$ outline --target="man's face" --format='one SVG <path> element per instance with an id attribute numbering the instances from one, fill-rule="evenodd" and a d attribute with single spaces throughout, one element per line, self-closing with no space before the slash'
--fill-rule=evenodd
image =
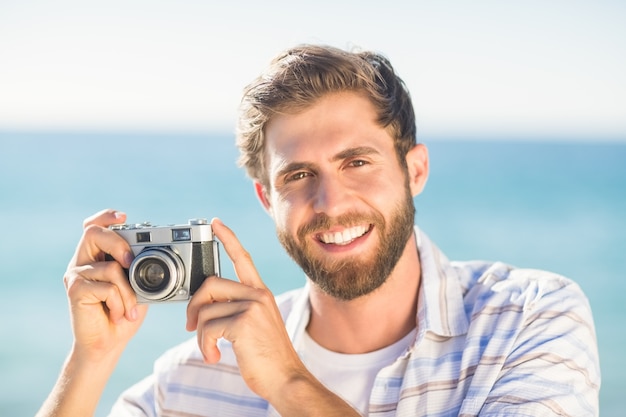
<path id="1" fill-rule="evenodd" d="M 276 116 L 266 127 L 266 159 L 270 183 L 265 196 L 265 204 L 275 220 L 279 240 L 312 281 L 327 293 L 339 299 L 350 300 L 373 291 L 385 282 L 399 259 L 413 230 L 414 208 L 407 175 L 398 160 L 392 138 L 386 130 L 377 124 L 375 109 L 366 98 L 355 93 L 346 92 L 325 96 L 302 113 Z"/>

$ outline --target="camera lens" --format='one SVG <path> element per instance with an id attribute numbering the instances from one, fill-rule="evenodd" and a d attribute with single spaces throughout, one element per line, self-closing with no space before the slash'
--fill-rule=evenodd
<path id="1" fill-rule="evenodd" d="M 137 284 L 147 291 L 153 292 L 162 290 L 167 284 L 170 278 L 170 275 L 167 267 L 164 262 L 158 259 L 148 259 L 143 262 L 137 270 Z"/>
<path id="2" fill-rule="evenodd" d="M 136 293 L 145 299 L 151 301 L 161 301 L 172 297 L 180 287 L 184 277 L 184 272 L 183 265 L 178 256 L 167 248 L 156 247 L 147 249 L 138 254 L 131 265 L 129 272 L 129 282 Z"/>

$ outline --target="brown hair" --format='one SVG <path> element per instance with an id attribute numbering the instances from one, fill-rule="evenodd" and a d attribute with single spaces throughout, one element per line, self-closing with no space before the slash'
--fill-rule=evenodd
<path id="1" fill-rule="evenodd" d="M 349 52 L 331 46 L 301 45 L 285 51 L 273 59 L 268 69 L 245 88 L 240 108 L 240 113 L 237 131 L 237 145 L 240 150 L 239 164 L 244 167 L 251 178 L 260 181 L 265 187 L 269 185 L 264 160 L 264 128 L 273 115 L 284 113 L 292 114 L 305 109 L 325 94 L 344 91 L 364 93 L 374 105 L 378 114 L 378 121 L 382 127 L 389 127 L 400 162 L 405 167 L 405 155 L 416 143 L 415 117 L 410 95 L 404 83 L 396 74 L 388 59 L 378 53 L 370 52 Z"/>

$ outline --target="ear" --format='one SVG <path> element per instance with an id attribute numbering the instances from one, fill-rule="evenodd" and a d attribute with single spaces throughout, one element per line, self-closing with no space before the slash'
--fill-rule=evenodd
<path id="1" fill-rule="evenodd" d="M 271 213 L 271 208 L 267 191 L 265 187 L 260 182 L 256 181 L 254 181 L 254 186 L 256 195 L 262 205 L 268 213 Z"/>
<path id="2" fill-rule="evenodd" d="M 422 192 L 427 182 L 429 171 L 429 164 L 428 151 L 425 145 L 421 144 L 417 144 L 406 154 L 406 161 L 408 169 L 409 181 L 410 188 L 413 198 Z"/>

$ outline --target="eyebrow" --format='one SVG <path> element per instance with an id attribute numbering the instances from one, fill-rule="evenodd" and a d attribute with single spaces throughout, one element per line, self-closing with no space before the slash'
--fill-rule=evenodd
<path id="1" fill-rule="evenodd" d="M 358 156 L 362 156 L 375 154 L 379 154 L 379 151 L 372 147 L 366 146 L 357 147 L 349 148 L 336 154 L 330 161 L 337 161 L 352 158 Z"/>
<path id="2" fill-rule="evenodd" d="M 366 146 L 360 146 L 358 147 L 348 148 L 338 153 L 331 158 L 331 162 L 335 162 L 355 157 L 375 154 L 379 154 L 379 151 L 372 147 Z M 307 162 L 292 162 L 294 163 L 289 163 L 282 167 L 276 174 L 276 178 L 281 177 L 290 172 L 298 171 L 304 169 L 313 170 L 315 164 Z"/>

